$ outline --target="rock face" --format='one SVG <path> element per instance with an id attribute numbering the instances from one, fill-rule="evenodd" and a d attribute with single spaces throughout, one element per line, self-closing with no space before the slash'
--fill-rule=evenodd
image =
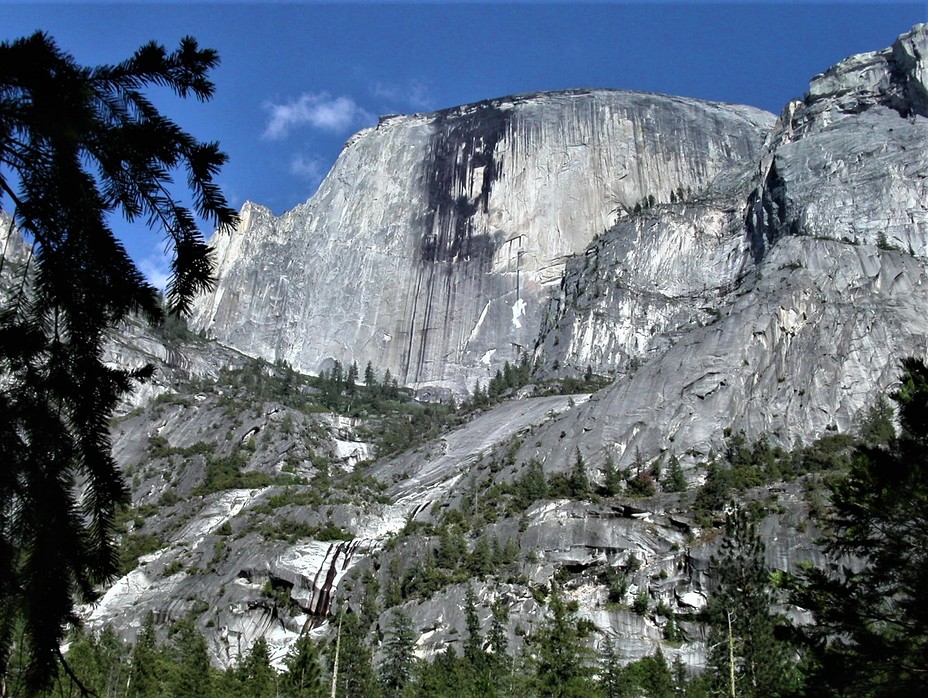
<path id="1" fill-rule="evenodd" d="M 278 218 L 260 206 L 246 203 L 238 231 L 215 240 L 219 262 L 219 284 L 214 293 L 198 302 L 194 323 L 222 342 L 248 354 L 271 360 L 284 360 L 302 371 L 319 372 L 337 361 L 388 370 L 403 384 L 461 392 L 534 347 L 547 286 L 560 281 L 565 257 L 578 253 L 597 235 L 644 203 L 670 200 L 702 188 L 725 166 L 755 158 L 774 117 L 756 109 L 656 95 L 616 91 L 573 91 L 493 100 L 433 114 L 383 118 L 379 125 L 353 137 L 312 200 Z"/>
<path id="2" fill-rule="evenodd" d="M 862 411 L 895 379 L 900 357 L 925 354 L 928 341 L 928 73 L 928 27 L 918 26 L 884 51 L 852 57 L 814 79 L 804 100 L 788 105 L 777 122 L 754 110 L 630 93 L 578 92 L 500 100 L 430 115 L 392 118 L 354 139 L 312 201 L 278 219 L 254 204 L 245 207 L 239 231 L 218 241 L 221 281 L 215 293 L 197 306 L 197 322 L 241 350 L 316 371 L 333 361 L 371 363 L 413 385 L 459 390 L 523 348 L 535 351 L 540 377 L 591 372 L 615 379 L 594 395 L 510 400 L 431 442 L 386 460 L 365 464 L 371 450 L 352 420 L 295 409 L 259 393 L 246 401 L 216 365 L 245 366 L 241 356 L 193 340 L 179 349 L 127 335 L 113 346 L 116 357 L 144 356 L 168 365 L 160 389 L 184 387 L 119 420 L 113 451 L 132 479 L 137 517 L 125 535 L 154 543 L 90 614 L 92 622 L 118 621 L 127 635 L 149 609 L 165 620 L 194 612 L 218 662 L 233 662 L 257 635 L 267 635 L 278 663 L 299 633 L 322 624 L 333 597 L 360 609 L 372 594 L 382 605 L 371 629 L 384 628 L 398 602 L 414 621 L 420 655 L 431 656 L 463 637 L 465 585 L 456 580 L 424 593 L 416 572 L 434 571 L 443 516 L 497 505 L 461 547 L 474 556 L 480 541 L 513 552 L 478 590 L 485 631 L 490 601 L 502 601 L 510 614 L 510 647 L 516 651 L 541 614 L 535 592 L 557 573 L 584 616 L 630 660 L 658 648 L 696 668 L 704 665 L 707 638 L 695 615 L 713 591 L 718 531 L 702 532 L 686 513 L 693 492 L 583 502 L 541 496 L 514 512 L 499 490 L 540 465 L 546 476 L 567 471 L 582 455 L 591 481 L 601 481 L 607 457 L 619 465 L 674 454 L 689 465 L 720 449 L 726 428 L 790 446 L 832 432 L 850 432 Z M 788 569 L 803 559 L 820 563 L 805 482 L 795 481 L 744 495 L 767 513 L 761 525 L 770 568 Z M 668 646 L 664 605 L 683 626 L 683 640 Z M 239 469 L 239 486 L 206 486 L 222 469 Z M 401 581 L 420 590 L 397 599 L 389 591 Z M 626 583 L 619 595 L 604 582 L 618 573 Z M 640 614 L 628 608 L 641 595 L 649 602 Z"/>
<path id="3" fill-rule="evenodd" d="M 371 632 L 389 625 L 395 601 L 388 601 L 391 583 L 412 584 L 441 545 L 435 530 L 446 513 L 466 511 L 468 492 L 491 492 L 495 484 L 520 478 L 526 465 L 514 456 L 523 441 L 544 454 L 541 438 L 562 415 L 583 408 L 587 395 L 528 398 L 506 402 L 432 441 L 389 459 L 361 465 L 342 455 L 341 443 L 358 440 L 363 424 L 314 411 L 304 412 L 239 388 L 256 376 L 224 371 L 217 379 L 193 373 L 216 349 L 201 342 L 180 342 L 149 355 L 175 381 L 158 399 L 120 418 L 114 427 L 114 453 L 132 484 L 133 507 L 123 543 L 138 563 L 82 613 L 92 630 L 108 624 L 131 639 L 151 612 L 161 627 L 191 614 L 207 639 L 213 661 L 223 667 L 237 662 L 258 637 L 265 637 L 278 667 L 303 632 L 325 637 L 332 605 L 337 601 L 356 611 L 378 600 Z M 526 635 L 543 620 L 545 611 L 533 594 L 556 574 L 569 581 L 565 591 L 599 630 L 596 641 L 611 636 L 623 657 L 630 660 L 650 655 L 661 644 L 667 620 L 655 610 L 660 604 L 673 609 L 686 631 L 686 641 L 663 650 L 697 668 L 704 664 L 704 630 L 692 617 L 712 592 L 717 535 L 701 536 L 682 511 L 687 495 L 661 495 L 632 502 L 610 497 L 596 502 L 541 498 L 520 511 L 503 513 L 482 525 L 478 536 L 514 551 L 504 568 L 477 582 L 446 584 L 426 595 L 413 594 L 401 602 L 419 634 L 416 652 L 430 658 L 465 634 L 463 601 L 468 584 L 477 586 L 484 632 L 489 629 L 489 602 L 498 601 L 509 611 L 509 649 L 518 652 Z M 796 561 L 817 558 L 801 485 L 794 485 L 771 497 L 765 489 L 751 496 L 777 505 L 764 524 L 770 567 L 789 569 Z M 253 479 L 253 486 L 210 487 L 210 478 L 234 464 Z M 628 585 L 622 600 L 610 597 L 602 578 L 610 570 L 627 571 Z M 188 363 L 171 369 L 158 355 L 186 355 Z M 632 612 L 631 603 L 641 593 L 649 598 L 649 612 Z M 461 541 L 465 551 L 478 549 L 478 540 Z M 366 483 L 383 483 L 375 493 Z"/>
<path id="4" fill-rule="evenodd" d="M 21 235 L 13 226 L 11 216 L 0 210 L 0 266 L 0 297 L 5 303 L 14 302 L 21 291 L 24 276 L 27 272 L 31 257 L 30 247 L 26 245 Z"/>
<path id="5" fill-rule="evenodd" d="M 761 265 L 736 287 L 708 322 L 698 318 L 666 341 L 675 343 L 632 374 L 623 377 L 550 427 L 543 440 L 543 450 L 554 468 L 565 469 L 579 447 L 589 462 L 600 466 L 609 455 L 622 465 L 631 462 L 638 453 L 649 459 L 665 454 L 698 461 L 721 448 L 724 430 L 743 431 L 752 439 L 765 434 L 784 446 L 810 441 L 832 429 L 851 431 L 859 416 L 898 375 L 898 358 L 924 352 L 928 328 L 923 309 L 928 301 L 924 261 L 902 252 L 801 237 L 781 239 Z"/>
<path id="6" fill-rule="evenodd" d="M 662 205 L 617 225 L 568 266 L 559 297 L 552 302 L 538 350 L 547 370 L 614 374 L 622 378 L 551 430 L 574 435 L 546 440 L 563 463 L 578 446 L 599 464 L 608 455 L 627 463 L 638 450 L 646 457 L 690 453 L 700 458 L 719 446 L 723 429 L 744 430 L 750 438 L 769 433 L 786 446 L 820 436 L 826 428 L 849 429 L 863 409 L 894 380 L 901 356 L 924 354 L 928 336 L 925 287 L 928 252 L 928 136 L 923 55 L 928 48 L 928 29 L 921 24 L 884 51 L 852 57 L 813 79 L 807 97 L 786 107 L 754 168 L 724 171 L 704 194 L 682 203 Z"/>

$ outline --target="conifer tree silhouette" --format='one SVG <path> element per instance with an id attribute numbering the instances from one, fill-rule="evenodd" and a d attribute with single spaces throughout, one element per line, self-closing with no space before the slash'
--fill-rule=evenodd
<path id="1" fill-rule="evenodd" d="M 80 66 L 44 33 L 0 44 L 0 192 L 32 253 L 18 283 L 0 295 L 0 658 L 0 677 L 7 671 L 15 631 L 27 655 L 26 681 L 34 689 L 53 676 L 67 624 L 75 621 L 74 602 L 91 600 L 98 585 L 116 574 L 115 513 L 128 492 L 112 457 L 108 423 L 115 405 L 137 380 L 151 376 L 151 367 L 129 371 L 106 365 L 101 357 L 109 331 L 136 311 L 157 322 L 163 316 L 157 291 L 138 270 L 112 229 L 115 219 L 140 220 L 164 234 L 173 256 L 167 302 L 169 313 L 187 313 L 195 294 L 210 287 L 213 269 L 209 248 L 198 228 L 196 214 L 220 229 L 233 225 L 237 218 L 213 180 L 226 158 L 216 143 L 200 143 L 157 110 L 142 90 L 151 86 L 166 87 L 182 98 L 210 99 L 215 89 L 207 74 L 218 64 L 218 55 L 187 36 L 173 53 L 151 42 L 122 63 L 91 68 Z M 172 175 L 182 171 L 193 200 L 192 211 L 179 203 L 172 191 Z"/>

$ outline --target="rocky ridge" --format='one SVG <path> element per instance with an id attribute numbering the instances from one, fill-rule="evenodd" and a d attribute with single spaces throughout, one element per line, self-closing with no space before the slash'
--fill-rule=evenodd
<path id="1" fill-rule="evenodd" d="M 745 431 L 751 438 L 770 433 L 786 446 L 815 438 L 831 426 L 847 431 L 868 403 L 894 379 L 900 357 L 925 352 L 924 279 L 928 235 L 925 143 L 928 132 L 918 88 L 928 36 L 922 24 L 886 50 L 848 59 L 813 80 L 805 99 L 787 106 L 767 140 L 764 154 L 752 168 L 723 173 L 697 200 L 659 206 L 636 219 L 621 222 L 569 266 L 559 296 L 551 305 L 539 349 L 548 371 L 591 370 L 621 377 L 594 402 L 571 415 L 560 459 L 578 447 L 596 463 L 610 455 L 626 463 L 638 449 L 648 456 L 693 453 L 702 458 L 718 447 L 723 430 Z"/>

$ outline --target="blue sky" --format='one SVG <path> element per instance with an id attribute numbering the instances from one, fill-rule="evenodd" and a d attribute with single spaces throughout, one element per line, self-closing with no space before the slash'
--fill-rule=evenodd
<path id="1" fill-rule="evenodd" d="M 801 97 L 811 77 L 851 54 L 884 48 L 916 22 L 928 21 L 926 2 L 736 3 L 455 3 L 161 3 L 87 4 L 13 3 L 0 1 L 0 41 L 42 30 L 51 34 L 62 48 L 84 64 L 117 62 L 151 39 L 173 48 L 186 33 L 219 52 L 223 63 L 214 74 L 218 94 L 210 104 L 184 103 L 162 94 L 155 97 L 164 110 L 201 140 L 218 140 L 231 159 L 218 180 L 234 207 L 252 199 L 279 214 L 308 199 L 352 133 L 375 122 L 379 114 L 429 111 L 508 94 L 585 87 L 634 89 L 750 104 L 778 113 L 790 98 Z M 159 234 L 127 229 L 123 235 L 131 254 L 154 281 L 164 272 L 163 241 Z"/>

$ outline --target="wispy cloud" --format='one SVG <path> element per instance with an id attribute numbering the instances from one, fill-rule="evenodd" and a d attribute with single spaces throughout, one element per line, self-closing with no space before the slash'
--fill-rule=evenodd
<path id="1" fill-rule="evenodd" d="M 360 106 L 350 97 L 344 96 L 332 97 L 328 92 L 316 93 L 309 92 L 302 95 L 297 99 L 282 104 L 278 104 L 268 101 L 263 104 L 264 109 L 269 112 L 269 119 L 263 137 L 274 140 L 286 137 L 293 127 L 306 126 L 334 133 L 344 132 L 376 121 L 375 117 Z"/>
<path id="2" fill-rule="evenodd" d="M 326 172 L 325 167 L 320 159 L 315 157 L 298 154 L 291 159 L 290 166 L 290 173 L 303 178 L 309 182 L 314 189 L 325 176 Z"/>
<path id="3" fill-rule="evenodd" d="M 233 181 L 221 181 L 217 183 L 225 196 L 227 201 L 230 206 L 237 209 L 241 207 L 245 200 L 234 186 Z"/>
<path id="4" fill-rule="evenodd" d="M 397 105 L 407 106 L 419 110 L 433 109 L 433 100 L 426 85 L 418 81 L 413 80 L 403 85 L 379 82 L 371 88 L 372 95 Z"/>
<path id="5" fill-rule="evenodd" d="M 166 254 L 159 256 L 152 254 L 140 260 L 138 264 L 138 268 L 151 284 L 163 292 L 166 288 L 168 284 L 170 276 L 170 261 Z"/>

